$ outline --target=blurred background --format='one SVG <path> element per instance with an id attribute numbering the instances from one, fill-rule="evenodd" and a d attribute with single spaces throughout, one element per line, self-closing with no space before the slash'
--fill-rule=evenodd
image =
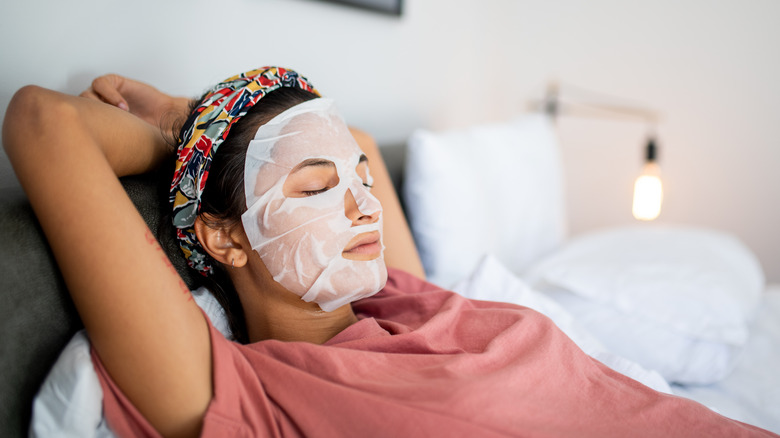
<path id="1" fill-rule="evenodd" d="M 506 120 L 528 112 L 531 103 L 542 98 L 551 80 L 603 93 L 660 113 L 657 132 L 665 192 L 664 208 L 657 222 L 709 227 L 735 234 L 757 254 L 771 282 L 780 282 L 780 28 L 780 2 L 773 0 L 687 0 L 683 1 L 553 0 L 404 0 L 402 15 L 394 16 L 317 0 L 182 0 L 121 2 L 114 0 L 31 0 L 15 2 L 4 0 L 0 22 L 0 117 L 16 89 L 30 83 L 77 94 L 97 75 L 113 72 L 146 81 L 169 93 L 196 96 L 210 85 L 240 71 L 271 64 L 288 66 L 305 74 L 326 95 L 336 99 L 348 123 L 373 134 L 381 145 L 401 145 L 416 128 L 442 130 Z M 570 235 L 605 227 L 636 223 L 631 214 L 632 186 L 642 167 L 647 125 L 640 120 L 563 117 L 556 125 L 565 166 Z M 0 188 L 17 184 L 4 153 L 0 153 Z"/>

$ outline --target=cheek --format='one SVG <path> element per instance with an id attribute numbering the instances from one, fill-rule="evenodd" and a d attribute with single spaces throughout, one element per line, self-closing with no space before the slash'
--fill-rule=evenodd
<path id="1" fill-rule="evenodd" d="M 343 215 L 343 206 L 335 206 L 328 208 L 317 208 L 300 205 L 292 207 L 288 199 L 276 199 L 263 206 L 258 212 L 257 221 L 259 230 L 266 239 L 273 239 L 283 235 L 283 238 L 304 237 L 307 233 L 316 236 L 324 237 L 338 232 L 345 226 L 336 219 Z"/>
<path id="2" fill-rule="evenodd" d="M 333 223 L 325 218 L 320 218 L 313 221 L 291 228 L 289 222 L 287 226 L 280 225 L 280 229 L 284 234 L 260 248 L 258 253 L 276 280 L 290 290 L 301 295 L 307 292 L 321 274 L 334 260 L 341 257 L 341 253 L 351 237 L 348 231 L 340 233 L 334 231 Z"/>
<path id="3" fill-rule="evenodd" d="M 321 245 L 315 240 L 301 236 L 287 236 L 262 248 L 258 253 L 268 269 L 281 283 L 294 285 L 301 284 L 302 288 L 293 290 L 293 292 L 300 293 L 305 292 L 327 263 L 327 257 L 323 257 Z"/>
<path id="4" fill-rule="evenodd" d="M 295 217 L 290 213 L 280 209 L 285 199 L 275 199 L 260 208 L 256 219 L 258 227 L 263 237 L 270 239 L 281 235 L 290 228 L 288 226 L 290 220 Z"/>

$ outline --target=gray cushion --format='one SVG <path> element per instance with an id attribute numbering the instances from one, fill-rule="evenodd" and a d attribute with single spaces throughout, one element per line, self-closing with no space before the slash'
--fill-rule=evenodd
<path id="1" fill-rule="evenodd" d="M 3 436 L 25 436 L 29 422 L 32 399 L 40 384 L 62 348 L 81 325 L 44 237 L 23 192 L 16 187 L 0 191 L 0 256 L 2 263 L 0 278 L 0 325 L 2 336 L 0 347 L 0 423 Z"/>

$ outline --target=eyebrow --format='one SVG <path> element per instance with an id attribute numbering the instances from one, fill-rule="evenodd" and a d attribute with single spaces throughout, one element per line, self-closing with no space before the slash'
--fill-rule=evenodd
<path id="1" fill-rule="evenodd" d="M 324 159 L 313 158 L 305 160 L 297 165 L 296 167 L 291 170 L 291 174 L 301 170 L 306 167 L 315 166 L 325 166 L 330 167 L 335 165 L 332 161 Z M 359 163 L 368 162 L 368 158 L 365 154 L 361 154 L 359 159 Z"/>
<path id="2" fill-rule="evenodd" d="M 294 173 L 301 170 L 306 167 L 315 166 L 327 166 L 325 167 L 336 166 L 332 161 L 324 159 L 313 158 L 305 160 L 292 169 L 290 173 Z"/>

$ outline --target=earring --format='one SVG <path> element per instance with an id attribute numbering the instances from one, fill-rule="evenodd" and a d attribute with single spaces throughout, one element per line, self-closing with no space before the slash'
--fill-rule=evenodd
<path id="1" fill-rule="evenodd" d="M 234 259 L 231 259 L 231 269 L 235 268 L 234 267 Z"/>

